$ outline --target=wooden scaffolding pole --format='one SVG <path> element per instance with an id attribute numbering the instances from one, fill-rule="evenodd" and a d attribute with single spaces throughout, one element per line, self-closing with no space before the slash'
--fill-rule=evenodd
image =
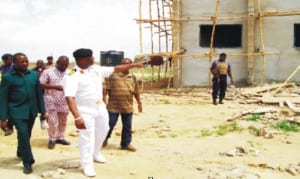
<path id="1" fill-rule="evenodd" d="M 169 52 L 168 43 L 168 36 L 167 29 L 167 25 L 166 21 L 163 21 L 163 25 L 165 30 L 165 44 L 166 52 Z M 163 0 L 162 3 L 162 15 L 164 20 L 165 18 L 165 8 L 163 7 L 167 6 L 169 9 L 169 5 L 167 4 L 168 5 L 163 4 L 165 3 L 165 0 Z"/>
<path id="2" fill-rule="evenodd" d="M 248 0 L 248 24 L 247 41 L 247 50 L 248 54 L 253 53 L 254 53 L 254 25 L 255 21 L 254 10 L 254 0 Z M 247 57 L 247 63 L 248 73 L 247 82 L 248 84 L 252 84 L 254 80 L 254 55 L 253 57 L 252 55 Z"/>
<path id="3" fill-rule="evenodd" d="M 167 89 L 169 89 L 171 84 L 171 80 L 173 76 L 173 72 L 174 60 L 169 61 L 170 65 L 169 66 L 168 83 Z M 169 18 L 171 17 L 173 8 L 172 8 L 170 3 L 165 0 L 162 1 L 167 4 L 165 6 L 168 8 Z M 169 52 L 169 37 L 167 31 L 165 32 L 166 34 L 166 52 Z M 165 24 L 165 29 L 167 29 L 167 25 L 165 20 L 164 22 L 165 22 L 164 26 Z M 168 58 L 172 58 L 173 59 L 172 55 L 169 55 Z M 164 19 L 165 17 L 165 12 L 163 15 Z M 171 27 L 171 32 L 172 30 L 172 25 Z M 172 36 L 171 38 L 173 38 Z M 172 52 L 172 49 L 171 50 Z M 174 78 L 173 79 L 174 81 Z"/>
<path id="4" fill-rule="evenodd" d="M 181 42 L 180 40 L 181 30 L 181 22 L 179 21 L 173 21 L 171 22 L 172 24 L 172 52 L 175 52 L 180 50 L 180 46 Z M 178 87 L 180 86 L 181 76 L 181 66 L 180 57 L 175 56 L 174 58 L 173 56 L 173 72 L 174 70 L 173 79 L 174 79 L 173 82 L 174 86 Z M 181 16 L 181 0 L 177 0 L 173 1 L 173 10 L 171 14 L 171 18 L 180 18 Z"/>
<path id="5" fill-rule="evenodd" d="M 140 54 L 143 54 L 143 38 L 142 31 L 143 33 L 142 29 L 142 25 L 143 24 L 139 23 L 139 50 Z M 139 18 L 142 19 L 142 0 L 139 0 Z"/>
<path id="6" fill-rule="evenodd" d="M 139 23 L 139 50 L 140 54 L 143 54 L 143 36 L 142 25 L 143 24 Z M 143 91 L 144 87 L 144 68 L 142 68 L 141 71 L 141 91 Z M 141 20 L 142 16 L 142 0 L 139 0 L 139 17 Z"/>
<path id="7" fill-rule="evenodd" d="M 300 64 L 288 77 L 284 82 L 284 83 L 281 84 L 279 88 L 276 89 L 272 94 L 272 95 L 276 95 L 280 90 L 283 86 L 285 86 L 288 82 L 300 69 Z"/>
<path id="8" fill-rule="evenodd" d="M 262 14 L 263 14 L 261 10 L 261 0 L 257 0 L 258 12 L 259 27 L 260 37 L 261 48 L 261 52 L 263 52 L 262 55 L 261 69 L 260 82 L 262 84 L 264 84 L 265 72 L 265 61 L 266 61 L 264 53 L 265 52 L 264 39 L 263 25 L 263 21 Z"/>
<path id="9" fill-rule="evenodd" d="M 214 39 L 216 24 L 218 16 L 219 8 L 220 0 L 216 0 L 215 13 L 213 17 L 212 18 L 213 23 L 211 35 L 210 42 L 209 59 L 209 66 L 212 62 L 212 59 L 214 51 L 213 52 Z M 209 69 L 208 71 L 208 85 L 210 88 L 211 84 L 211 73 Z"/>
<path id="10" fill-rule="evenodd" d="M 161 26 L 160 22 L 161 23 L 160 13 L 159 0 L 156 0 L 157 12 L 157 19 L 159 20 L 158 23 L 158 28 L 159 26 L 158 31 L 158 51 L 160 54 L 161 50 L 161 31 L 162 33 Z"/>
<path id="11" fill-rule="evenodd" d="M 150 35 L 151 39 L 151 53 L 155 52 L 154 51 L 153 42 L 153 25 L 151 21 L 150 26 L 150 33 L 151 37 Z M 149 0 L 149 17 L 152 22 L 152 0 Z"/>

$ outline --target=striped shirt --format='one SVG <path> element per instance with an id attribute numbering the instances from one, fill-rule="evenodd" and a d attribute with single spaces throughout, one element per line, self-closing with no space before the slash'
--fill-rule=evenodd
<path id="1" fill-rule="evenodd" d="M 127 75 L 121 72 L 119 73 L 113 73 L 110 77 L 105 80 L 105 84 L 104 86 L 107 90 L 109 98 L 108 101 L 108 110 L 109 112 L 120 113 L 132 113 L 134 108 L 133 107 L 133 98 L 134 94 L 138 94 L 139 93 L 139 89 L 138 84 L 136 78 L 133 74 L 129 74 Z"/>

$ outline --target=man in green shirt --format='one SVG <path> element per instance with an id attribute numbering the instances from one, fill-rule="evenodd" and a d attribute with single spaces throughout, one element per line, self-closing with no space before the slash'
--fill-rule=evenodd
<path id="1" fill-rule="evenodd" d="M 23 171 L 26 174 L 32 173 L 32 165 L 35 161 L 32 152 L 31 148 L 30 141 L 31 134 L 35 119 L 38 113 L 41 113 L 44 119 L 48 118 L 45 109 L 42 90 L 39 80 L 38 75 L 35 71 L 28 70 L 28 60 L 25 54 L 21 53 L 16 53 L 13 57 L 13 61 L 14 65 L 13 69 L 9 72 L 4 74 L 1 81 L 0 88 L 0 97 L 1 101 L 0 106 L 0 119 L 1 129 L 5 131 L 7 130 L 7 118 L 12 119 L 15 125 L 17 132 L 18 143 L 17 152 L 17 157 L 22 159 L 24 168 Z"/>

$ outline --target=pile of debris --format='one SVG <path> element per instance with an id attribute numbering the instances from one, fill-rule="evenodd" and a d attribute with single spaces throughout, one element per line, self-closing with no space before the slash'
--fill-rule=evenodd
<path id="1" fill-rule="evenodd" d="M 296 115 L 300 114 L 300 107 L 296 106 L 300 104 L 300 91 L 299 84 L 293 83 L 282 83 L 278 84 L 267 84 L 261 87 L 257 87 L 244 89 L 238 89 L 232 88 L 230 89 L 226 98 L 228 100 L 237 100 L 241 104 L 261 104 L 265 106 L 268 105 L 273 105 L 271 106 L 277 105 L 282 108 L 286 106 Z M 241 112 L 240 114 L 227 120 L 229 121 L 233 121 L 242 117 L 249 114 L 262 114 L 272 112 L 274 112 L 274 108 L 269 108 L 261 107 L 254 110 L 249 110 Z"/>

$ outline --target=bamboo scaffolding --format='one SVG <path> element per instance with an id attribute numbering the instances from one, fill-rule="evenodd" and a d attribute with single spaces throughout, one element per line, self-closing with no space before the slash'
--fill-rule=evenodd
<path id="1" fill-rule="evenodd" d="M 247 53 L 254 53 L 254 33 L 255 29 L 254 28 L 255 24 L 254 11 L 254 0 L 248 0 L 248 15 L 249 17 L 247 23 L 248 28 L 247 33 Z M 247 64 L 248 72 L 247 83 L 249 84 L 253 84 L 254 80 L 254 56 L 247 56 Z"/>
<path id="2" fill-rule="evenodd" d="M 168 35 L 169 35 L 167 31 L 169 31 L 167 29 L 167 25 L 166 21 L 163 21 L 163 25 L 165 30 L 165 40 L 166 48 L 165 46 L 167 53 L 169 51 L 168 44 Z M 169 7 L 164 5 L 165 1 L 162 1 L 162 17 L 165 17 L 165 8 L 163 7 Z"/>
<path id="3" fill-rule="evenodd" d="M 158 20 L 160 20 L 160 11 L 159 0 L 156 0 L 157 14 Z M 158 51 L 161 52 L 161 39 L 162 38 L 158 38 Z M 158 21 L 158 25 L 157 26 L 162 29 L 163 29 L 161 26 L 161 21 Z M 160 37 L 161 33 L 161 30 L 158 31 L 158 36 Z M 160 67 L 159 69 L 159 74 L 160 72 Z"/>
<path id="4" fill-rule="evenodd" d="M 265 52 L 264 36 L 263 25 L 263 19 L 268 18 L 280 16 L 291 16 L 300 15 L 300 11 L 297 10 L 293 11 L 269 12 L 262 12 L 261 7 L 261 0 L 257 0 L 257 14 L 254 14 L 254 10 L 255 8 L 253 4 L 254 0 L 248 1 L 248 14 L 244 15 L 228 16 L 219 17 L 220 0 L 216 0 L 215 12 L 213 16 L 199 18 L 181 17 L 181 0 L 161 0 L 161 5 L 157 4 L 159 0 L 153 0 L 151 1 L 156 1 L 157 11 L 162 10 L 162 17 L 161 14 L 157 12 L 157 18 L 152 18 L 152 5 L 150 0 L 149 1 L 149 18 L 143 18 L 139 15 L 139 19 L 134 19 L 136 23 L 140 25 L 141 24 L 150 24 L 151 48 L 151 54 L 144 54 L 140 51 L 141 54 L 136 57 L 146 56 L 159 55 L 166 57 L 172 57 L 173 59 L 173 75 L 177 74 L 177 84 L 181 79 L 181 73 L 180 66 L 181 62 L 180 58 L 188 57 L 197 58 L 208 58 L 210 64 L 213 57 L 219 55 L 214 52 L 214 47 L 213 43 L 214 41 L 215 27 L 217 23 L 222 21 L 243 20 L 248 20 L 248 25 L 251 24 L 250 18 L 257 18 L 259 27 L 260 46 L 261 52 L 255 52 L 250 48 L 253 48 L 253 42 L 248 43 L 248 49 L 246 53 L 236 53 L 226 54 L 229 56 L 247 56 L 251 58 L 248 58 L 248 70 L 252 71 L 251 70 L 253 65 L 254 59 L 251 62 L 252 57 L 259 56 L 262 58 L 261 63 L 260 83 L 264 83 L 265 74 L 266 56 L 269 55 L 277 55 L 280 53 L 274 52 Z M 180 30 L 182 22 L 196 22 L 207 21 L 212 22 L 213 26 L 210 42 L 209 52 L 200 54 L 185 54 L 177 53 L 180 49 Z M 161 49 L 159 47 L 159 53 L 154 53 L 154 45 L 153 38 L 154 34 L 158 34 L 159 46 L 161 42 L 160 38 L 164 37 L 166 46 L 166 52 L 161 52 Z M 169 52 L 168 41 L 171 40 L 169 37 L 170 35 L 172 39 L 172 47 L 171 52 Z M 167 18 L 164 11 L 164 7 L 169 8 L 169 15 Z M 248 36 L 248 42 L 252 39 L 253 34 L 249 33 Z M 253 78 L 253 73 L 248 75 L 248 79 Z M 159 32 L 154 32 L 152 28 L 157 28 Z M 167 29 L 168 23 L 170 23 L 171 29 Z M 208 82 L 210 87 L 210 71 L 209 74 L 209 78 Z M 249 9 L 249 3 L 252 7 L 253 9 Z M 175 9 L 175 12 L 172 10 Z M 142 43 L 142 40 L 139 41 Z M 159 5 L 161 9 L 158 7 Z M 140 7 L 141 10 L 141 4 Z"/>
<path id="5" fill-rule="evenodd" d="M 284 83 L 281 84 L 280 87 L 277 88 L 272 94 L 272 95 L 276 95 L 281 89 L 282 87 L 286 85 L 293 76 L 295 76 L 295 75 L 300 69 L 300 64 L 288 77 L 284 82 Z"/>
<path id="6" fill-rule="evenodd" d="M 280 53 L 276 52 L 266 52 L 262 53 L 258 52 L 260 53 L 227 53 L 227 56 L 261 56 L 262 54 L 267 55 L 277 55 Z M 205 57 L 209 57 L 210 55 L 214 56 L 218 56 L 220 54 L 214 53 L 210 54 L 208 53 L 204 53 L 202 54 L 193 54 L 181 55 L 177 55 L 171 54 L 171 56 L 186 57 L 198 58 Z"/>
<path id="7" fill-rule="evenodd" d="M 259 0 L 257 0 L 258 12 L 259 27 L 260 37 L 261 49 L 263 53 L 262 52 L 262 57 L 261 72 L 260 83 L 262 84 L 264 83 L 265 71 L 265 65 L 266 61 L 264 53 L 265 49 L 264 43 L 264 39 L 263 24 L 263 19 L 261 15 L 262 15 L 261 6 L 261 1 Z"/>
<path id="8" fill-rule="evenodd" d="M 213 45 L 215 32 L 216 24 L 218 16 L 219 8 L 220 0 L 216 0 L 215 10 L 215 14 L 212 19 L 213 23 L 211 35 L 210 42 L 209 58 L 209 64 L 211 64 L 213 55 Z M 208 72 L 208 84 L 209 88 L 211 86 L 211 82 L 210 77 L 211 79 L 211 73 L 209 69 Z"/>
<path id="9" fill-rule="evenodd" d="M 154 24 L 150 23 L 150 32 L 151 36 L 150 34 L 151 38 L 151 53 L 155 52 L 154 51 L 153 42 L 153 25 Z M 152 19 L 152 0 L 149 0 L 149 15 L 151 21 Z"/>
<path id="10" fill-rule="evenodd" d="M 140 54 L 143 54 L 143 36 L 142 25 L 140 22 L 139 27 L 139 50 Z M 144 87 L 144 68 L 141 68 L 141 75 L 142 73 L 141 77 L 142 81 L 141 82 L 141 91 L 143 91 Z M 139 0 L 139 17 L 141 20 L 142 16 L 142 0 Z"/>
<path id="11" fill-rule="evenodd" d="M 171 88 L 170 87 L 171 81 L 173 75 L 172 74 L 174 73 L 173 68 L 174 64 L 174 60 L 172 60 L 168 63 L 170 63 L 169 68 L 168 84 L 167 89 Z M 173 8 L 171 7 L 171 3 L 167 2 L 169 1 L 164 0 L 163 1 L 166 5 L 163 6 L 167 7 L 169 14 L 169 15 L 172 19 L 172 17 L 173 11 L 172 13 Z M 167 39 L 166 37 L 166 42 L 167 46 L 166 49 L 168 53 L 169 51 L 169 36 Z M 171 29 L 171 33 L 172 31 L 172 25 L 170 21 Z M 168 25 L 165 26 L 165 27 L 167 31 L 167 27 Z M 162 16 L 165 17 L 165 14 Z M 170 37 L 172 38 L 174 37 L 172 36 Z M 173 47 L 173 42 L 172 45 Z M 173 58 L 172 56 L 171 58 Z"/>
<path id="12" fill-rule="evenodd" d="M 212 21 L 213 16 L 209 17 L 199 18 L 170 18 L 152 19 L 143 19 L 141 18 L 137 19 L 133 19 L 138 23 L 146 23 L 162 21 L 187 21 L 185 22 L 194 21 Z M 265 12 L 260 15 L 262 17 L 267 17 L 284 16 L 295 16 L 300 15 L 300 11 L 288 11 L 286 12 Z M 239 20 L 246 20 L 252 16 L 246 15 L 241 15 L 239 16 L 220 17 L 218 17 L 218 21 Z"/>
<path id="13" fill-rule="evenodd" d="M 163 21 L 180 21 L 184 22 L 197 21 L 212 21 L 212 18 L 214 17 L 208 17 L 206 18 L 170 18 L 154 19 L 133 19 L 138 23 L 147 23 Z M 246 14 L 245 16 L 228 17 L 222 17 L 218 18 L 218 21 L 237 20 L 240 20 L 245 19 L 245 20 L 249 18 Z"/>
<path id="14" fill-rule="evenodd" d="M 262 17 L 267 17 L 282 16 L 287 16 L 300 15 L 300 11 L 282 11 L 280 12 L 266 12 L 261 14 Z"/>

